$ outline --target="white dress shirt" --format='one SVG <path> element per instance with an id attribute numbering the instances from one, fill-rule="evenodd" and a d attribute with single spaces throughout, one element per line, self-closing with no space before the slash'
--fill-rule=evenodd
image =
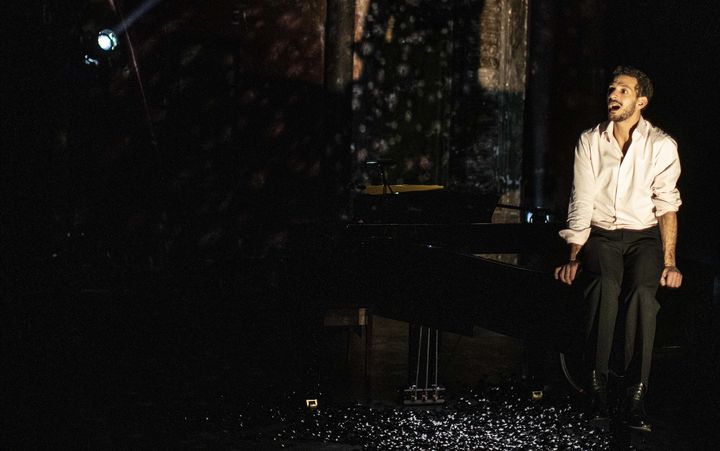
<path id="1" fill-rule="evenodd" d="M 641 230 L 657 225 L 657 217 L 669 212 L 678 210 L 682 202 L 676 184 L 681 171 L 676 142 L 668 135 L 642 117 L 632 134 L 632 140 L 624 158 L 622 151 L 613 135 L 614 122 L 608 121 L 582 133 L 575 150 L 574 177 L 568 212 L 568 228 L 560 231 L 560 236 L 568 243 L 583 245 L 589 237 L 591 225 L 608 230 L 623 229 Z"/>

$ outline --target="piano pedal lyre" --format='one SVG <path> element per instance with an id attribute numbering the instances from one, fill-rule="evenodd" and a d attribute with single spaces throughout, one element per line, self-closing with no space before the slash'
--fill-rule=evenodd
<path id="1" fill-rule="evenodd" d="M 426 326 L 419 326 L 418 348 L 415 372 L 415 383 L 408 388 L 404 390 L 403 405 L 437 405 L 444 404 L 445 400 L 445 388 L 438 384 L 438 367 L 439 349 L 438 345 L 439 335 L 439 331 L 434 328 L 434 355 L 431 355 L 431 328 Z M 425 381 L 424 388 L 419 387 L 420 374 L 423 345 L 425 341 L 425 357 L 424 361 L 425 365 Z M 434 371 L 434 383 L 430 384 L 431 372 L 431 359 L 434 363 L 433 367 Z"/>

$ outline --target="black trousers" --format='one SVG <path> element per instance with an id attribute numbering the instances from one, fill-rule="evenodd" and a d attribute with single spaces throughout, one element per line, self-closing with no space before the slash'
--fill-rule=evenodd
<path id="1" fill-rule="evenodd" d="M 623 361 L 626 380 L 632 385 L 641 382 L 648 385 L 656 327 L 656 316 L 660 306 L 656 299 L 656 295 L 663 266 L 663 251 L 658 226 L 643 230 L 609 230 L 593 227 L 591 234 L 580 255 L 585 283 L 583 291 L 587 309 L 585 313 L 585 336 L 588 362 L 598 371 L 604 374 L 608 374 L 615 330 L 624 332 Z M 616 323 L 619 311 L 624 324 Z"/>

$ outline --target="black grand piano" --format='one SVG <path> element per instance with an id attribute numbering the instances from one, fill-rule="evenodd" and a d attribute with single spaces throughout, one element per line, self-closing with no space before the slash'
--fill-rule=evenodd
<path id="1" fill-rule="evenodd" d="M 338 230 L 303 228 L 294 234 L 294 244 L 299 260 L 292 264 L 296 287 L 325 302 L 324 309 L 365 308 L 376 314 L 414 324 L 462 334 L 471 334 L 476 326 L 524 340 L 532 348 L 553 352 L 568 360 L 565 376 L 579 367 L 582 327 L 582 308 L 574 287 L 568 287 L 554 280 L 551 270 L 566 258 L 566 249 L 557 232 L 564 225 L 550 220 L 552 215 L 537 209 L 522 210 L 522 216 L 536 218 L 535 222 L 515 223 L 492 223 L 492 217 L 497 208 L 519 208 L 497 204 L 498 196 L 447 190 L 440 187 L 408 187 L 384 184 L 367 188 L 355 201 L 355 219 Z M 709 327 L 704 318 L 713 301 L 714 269 L 705 264 L 681 260 L 681 267 L 690 275 L 679 290 L 661 289 L 658 295 L 662 308 L 658 318 L 656 348 L 690 348 L 696 345 L 703 328 Z M 582 391 L 580 380 L 570 380 L 571 384 Z"/>

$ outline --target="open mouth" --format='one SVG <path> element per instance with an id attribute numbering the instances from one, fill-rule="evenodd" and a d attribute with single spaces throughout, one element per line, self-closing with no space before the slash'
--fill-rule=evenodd
<path id="1" fill-rule="evenodd" d="M 621 105 L 617 104 L 612 104 L 608 106 L 609 111 L 615 112 L 618 111 L 621 107 Z"/>

